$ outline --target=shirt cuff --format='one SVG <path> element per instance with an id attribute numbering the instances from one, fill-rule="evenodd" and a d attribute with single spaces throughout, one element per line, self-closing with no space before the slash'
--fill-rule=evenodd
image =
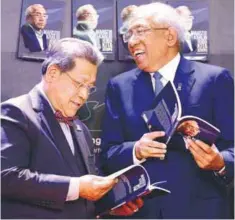
<path id="1" fill-rule="evenodd" d="M 143 163 L 145 160 L 146 162 L 146 159 L 142 159 L 142 160 L 137 159 L 136 155 L 135 154 L 135 150 L 136 146 L 134 144 L 132 155 L 133 153 L 133 164 L 137 165 Z"/>
<path id="2" fill-rule="evenodd" d="M 71 177 L 69 187 L 68 193 L 66 199 L 66 201 L 70 201 L 77 200 L 79 197 L 79 178 L 77 177 Z"/>

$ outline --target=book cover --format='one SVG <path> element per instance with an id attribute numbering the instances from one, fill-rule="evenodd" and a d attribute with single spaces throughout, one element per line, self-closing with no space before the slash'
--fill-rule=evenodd
<path id="1" fill-rule="evenodd" d="M 169 81 L 159 94 L 154 101 L 153 106 L 150 110 L 143 112 L 142 116 L 148 127 L 150 131 L 165 131 L 166 136 L 157 141 L 161 141 L 167 144 L 170 140 L 174 133 L 177 132 L 184 136 L 201 140 L 208 144 L 208 145 L 212 145 L 216 140 L 220 134 L 220 130 L 211 124 L 204 120 L 198 117 L 191 115 L 181 117 L 182 112 L 182 108 L 179 96 L 175 87 L 174 84 Z"/>
<path id="2" fill-rule="evenodd" d="M 158 182 L 151 184 L 150 178 L 146 169 L 141 165 L 132 165 L 130 166 L 110 175 L 109 177 L 118 178 L 118 182 L 106 195 L 96 202 L 96 214 L 100 216 L 106 214 L 110 211 L 121 206 L 126 203 L 135 199 L 138 197 L 143 197 L 147 199 L 155 196 L 159 196 L 164 195 L 170 193 L 170 191 L 160 186 L 167 181 Z"/>

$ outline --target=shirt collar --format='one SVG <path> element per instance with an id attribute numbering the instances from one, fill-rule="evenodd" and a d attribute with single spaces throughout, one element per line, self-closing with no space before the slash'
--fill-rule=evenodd
<path id="1" fill-rule="evenodd" d="M 53 112 L 54 114 L 55 112 L 55 110 L 48 98 L 44 90 L 43 89 L 43 84 L 44 83 L 40 82 L 37 87 L 38 87 L 39 90 L 43 97 L 46 99 L 50 106 Z"/>
<path id="2" fill-rule="evenodd" d="M 42 30 L 37 30 L 30 24 L 28 24 L 33 30 L 37 36 L 42 37 L 44 33 L 44 30 L 40 29 Z"/>
<path id="3" fill-rule="evenodd" d="M 177 55 L 169 62 L 157 71 L 168 81 L 169 81 L 173 82 L 175 77 L 176 71 L 178 67 L 180 60 L 180 55 L 178 52 Z M 151 75 L 153 74 L 155 73 L 151 73 Z"/>

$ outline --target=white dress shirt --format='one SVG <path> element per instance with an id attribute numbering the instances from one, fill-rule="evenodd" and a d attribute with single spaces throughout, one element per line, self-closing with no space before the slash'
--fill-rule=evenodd
<path id="1" fill-rule="evenodd" d="M 177 55 L 169 62 L 164 66 L 157 71 L 162 75 L 161 81 L 164 87 L 166 85 L 168 81 L 171 81 L 173 83 L 175 77 L 176 71 L 178 67 L 180 60 L 180 55 L 178 52 Z M 135 151 L 136 146 L 134 144 L 133 153 L 133 163 L 135 164 L 139 164 L 145 161 L 145 159 L 139 160 L 136 158 Z M 151 77 L 151 79 L 154 92 L 155 90 L 155 82 L 154 73 L 150 73 Z"/>
<path id="2" fill-rule="evenodd" d="M 29 24 L 29 25 L 33 30 L 39 43 L 40 47 L 43 52 L 44 48 L 43 41 L 43 37 L 44 31 L 42 30 L 38 30 L 40 31 L 36 30 L 35 31 L 35 27 L 34 29 L 33 26 Z"/>
<path id="3" fill-rule="evenodd" d="M 192 36 L 190 32 L 186 32 L 185 35 L 184 39 L 185 37 L 185 42 L 186 42 L 190 50 L 191 53 L 193 51 L 192 40 L 191 41 Z"/>
<path id="4" fill-rule="evenodd" d="M 67 194 L 66 201 L 70 201 L 75 200 L 79 198 L 79 178 L 77 177 L 71 177 L 69 187 L 68 193 Z M 69 145 L 71 151 L 74 156 L 75 152 L 75 149 L 71 132 L 70 133 L 70 129 L 68 125 L 64 123 L 60 122 L 59 123 L 59 124 L 64 134 Z M 40 83 L 38 87 L 39 89 L 39 90 L 43 96 L 48 102 L 50 106 L 54 113 L 55 113 L 55 110 L 49 100 L 42 87 L 42 83 Z"/>

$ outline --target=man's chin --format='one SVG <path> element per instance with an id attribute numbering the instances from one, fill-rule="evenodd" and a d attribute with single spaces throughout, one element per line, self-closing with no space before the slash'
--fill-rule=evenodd
<path id="1" fill-rule="evenodd" d="M 137 67 L 141 70 L 147 72 L 153 72 L 149 70 L 148 66 L 141 64 L 137 64 Z"/>
<path id="2" fill-rule="evenodd" d="M 42 30 L 46 27 L 44 26 L 37 26 L 35 29 L 38 31 Z"/>

